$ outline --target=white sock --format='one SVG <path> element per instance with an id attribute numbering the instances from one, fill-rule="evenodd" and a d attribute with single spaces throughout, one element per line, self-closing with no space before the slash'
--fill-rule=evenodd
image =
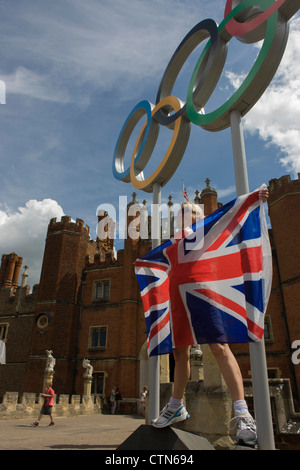
<path id="1" fill-rule="evenodd" d="M 242 412 L 248 414 L 249 414 L 248 408 L 247 404 L 245 400 L 238 400 L 233 403 L 235 414 L 237 413 L 235 412 Z"/>
<path id="2" fill-rule="evenodd" d="M 175 409 L 183 405 L 183 399 L 178 399 L 171 397 L 170 402 L 169 401 L 170 408 Z"/>

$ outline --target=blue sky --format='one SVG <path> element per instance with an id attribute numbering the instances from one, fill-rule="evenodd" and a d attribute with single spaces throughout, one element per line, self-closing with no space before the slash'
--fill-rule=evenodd
<path id="1" fill-rule="evenodd" d="M 210 17 L 220 24 L 224 14 L 225 0 L 113 0 L 108 2 L 101 0 L 38 0 L 2 0 L 0 4 L 0 78 L 6 86 L 5 104 L 0 104 L 0 254 L 16 251 L 29 266 L 29 285 L 38 284 L 46 231 L 50 218 L 64 214 L 81 219 L 91 227 L 91 238 L 96 238 L 96 208 L 108 202 L 118 208 L 119 195 L 127 196 L 129 201 L 134 190 L 132 185 L 117 181 L 112 174 L 113 153 L 119 133 L 129 113 L 138 102 L 145 99 L 154 103 L 162 75 L 173 53 L 183 38 L 200 21 Z M 250 190 L 273 178 L 288 174 L 295 179 L 300 169 L 300 17 L 299 12 L 290 23 L 291 29 L 288 43 L 281 65 L 265 94 L 243 120 Z M 182 179 L 192 200 L 195 190 L 203 190 L 207 176 L 223 203 L 235 197 L 235 186 L 230 129 L 213 134 L 193 125 L 186 152 L 174 176 L 162 190 L 163 202 L 172 194 L 174 202 L 182 201 Z M 260 45 L 243 45 L 234 38 L 230 42 L 227 60 L 213 100 L 220 101 L 232 93 L 237 82 L 252 66 Z M 194 66 L 193 61 L 202 49 L 201 44 L 183 71 L 173 92 L 183 101 Z M 164 151 L 166 135 L 163 131 L 146 174 L 150 172 Z M 151 202 L 151 194 L 138 192 L 137 200 Z M 131 158 L 126 154 L 125 166 Z"/>

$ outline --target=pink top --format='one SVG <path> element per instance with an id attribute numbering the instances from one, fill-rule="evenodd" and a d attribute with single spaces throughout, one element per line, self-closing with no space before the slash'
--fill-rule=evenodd
<path id="1" fill-rule="evenodd" d="M 51 397 L 46 397 L 44 400 L 44 405 L 47 406 L 53 406 L 54 389 L 50 388 L 45 391 L 46 396 L 47 395 L 51 395 Z"/>

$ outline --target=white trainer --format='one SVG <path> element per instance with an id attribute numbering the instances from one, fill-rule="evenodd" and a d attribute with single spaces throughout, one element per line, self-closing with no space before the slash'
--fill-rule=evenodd
<path id="1" fill-rule="evenodd" d="M 162 410 L 160 415 L 157 419 L 153 420 L 151 424 L 155 427 L 158 428 L 163 428 L 184 420 L 190 417 L 189 413 L 188 413 L 183 405 L 182 405 L 175 409 L 171 408 L 168 403 L 163 410 Z"/>
<path id="2" fill-rule="evenodd" d="M 257 440 L 256 425 L 255 421 L 252 416 L 248 413 L 238 412 L 237 410 L 235 417 L 230 420 L 229 425 L 229 430 L 233 430 L 236 424 L 237 427 L 236 442 L 240 444 L 246 444 L 244 445 L 254 446 L 257 444 Z M 230 422 L 235 421 L 234 426 L 230 428 Z"/>

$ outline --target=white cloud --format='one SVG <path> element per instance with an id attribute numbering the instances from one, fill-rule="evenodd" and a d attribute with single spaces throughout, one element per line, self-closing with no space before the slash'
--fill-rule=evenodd
<path id="1" fill-rule="evenodd" d="M 66 103 L 70 101 L 70 97 L 68 92 L 62 90 L 57 83 L 52 83 L 51 77 L 41 75 L 22 66 L 19 66 L 12 74 L 2 76 L 5 84 L 7 93 L 13 93 L 25 95 L 30 97 L 47 101 L 62 102 Z"/>
<path id="2" fill-rule="evenodd" d="M 51 199 L 45 199 L 41 201 L 29 200 L 24 207 L 19 207 L 17 212 L 10 212 L 9 209 L 0 210 L 0 254 L 15 252 L 23 258 L 23 267 L 27 264 L 29 267 L 29 275 L 28 282 L 31 287 L 35 284 L 39 283 L 41 266 L 43 257 L 47 227 L 51 218 L 56 217 L 59 219 L 64 213 L 60 205 L 55 201 Z"/>
<path id="3" fill-rule="evenodd" d="M 228 187 L 223 189 L 217 188 L 215 188 L 217 192 L 219 200 L 223 198 L 228 196 L 232 196 L 235 197 L 236 193 L 236 189 L 235 185 L 232 185 Z"/>
<path id="4" fill-rule="evenodd" d="M 278 147 L 283 155 L 280 159 L 280 163 L 285 170 L 294 174 L 300 171 L 300 58 L 300 18 L 296 18 L 291 21 L 289 38 L 287 47 L 280 65 L 271 83 L 261 98 L 244 118 L 244 129 L 253 135 L 258 134 L 261 139 L 266 142 L 267 146 L 274 145 Z M 235 88 L 238 84 L 238 77 L 231 73 L 226 75 Z"/>
<path id="5" fill-rule="evenodd" d="M 11 56 L 19 58 L 22 65 L 24 58 L 30 57 L 30 64 L 25 58 L 26 68 L 18 65 L 9 76 L 5 77 L 9 85 L 8 92 L 20 93 L 43 100 L 86 103 L 91 93 L 96 89 L 106 90 L 115 86 L 122 88 L 125 97 L 129 91 L 129 81 L 133 80 L 142 87 L 144 82 L 162 76 L 164 69 L 180 41 L 197 22 L 208 17 L 213 6 L 211 1 L 210 6 L 204 5 L 198 8 L 192 3 L 179 0 L 154 0 L 150 2 L 135 0 L 128 2 L 121 0 L 114 0 L 113 4 L 96 0 L 85 2 L 78 0 L 66 0 L 57 8 L 55 1 L 48 5 L 46 15 L 43 3 L 31 2 L 24 7 L 21 3 L 14 12 L 16 24 L 21 21 L 23 26 L 6 36 L 4 31 L 2 37 Z"/>

